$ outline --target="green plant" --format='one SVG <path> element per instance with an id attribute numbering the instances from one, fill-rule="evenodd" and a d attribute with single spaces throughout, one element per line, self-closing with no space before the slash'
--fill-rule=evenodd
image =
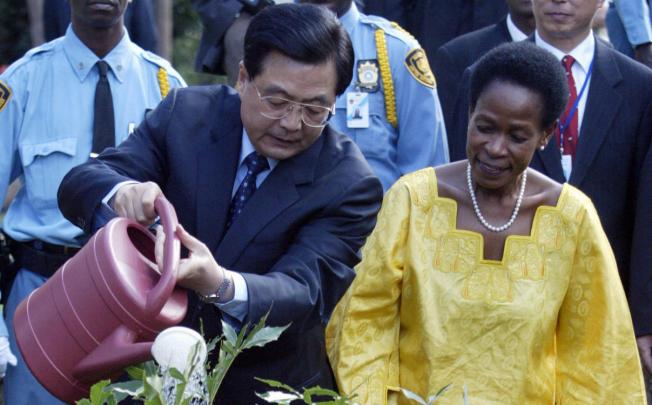
<path id="1" fill-rule="evenodd" d="M 354 396 L 348 397 L 346 396 L 342 397 L 337 392 L 319 387 L 304 388 L 302 392 L 296 390 L 289 386 L 277 381 L 255 378 L 273 388 L 278 388 L 284 391 L 274 390 L 268 391 L 264 393 L 256 393 L 257 396 L 269 403 L 280 405 L 289 404 L 294 401 L 302 401 L 306 404 L 310 405 L 314 404 L 333 405 L 355 405 L 353 401 Z M 314 398 L 319 396 L 319 399 Z"/>
<path id="2" fill-rule="evenodd" d="M 210 341 L 207 345 L 208 353 L 212 352 L 219 342 L 220 350 L 217 362 L 213 368 L 208 362 L 202 364 L 197 344 L 189 355 L 186 369 L 182 372 L 174 368 L 162 368 L 153 361 L 146 362 L 138 366 L 128 367 L 126 370 L 131 380 L 112 384 L 107 380 L 100 381 L 91 387 L 89 398 L 77 401 L 76 405 L 114 405 L 128 397 L 142 401 L 146 405 L 187 405 L 191 403 L 212 403 L 228 370 L 237 356 L 244 350 L 254 347 L 261 347 L 277 339 L 289 325 L 281 327 L 265 327 L 266 315 L 256 324 L 250 328 L 248 324 L 237 333 L 228 323 L 222 322 L 223 335 Z"/>

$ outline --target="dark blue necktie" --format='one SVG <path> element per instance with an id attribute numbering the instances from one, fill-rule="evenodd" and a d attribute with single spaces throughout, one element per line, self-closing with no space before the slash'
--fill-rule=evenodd
<path id="1" fill-rule="evenodd" d="M 231 226 L 235 219 L 242 211 L 246 203 L 256 189 L 256 178 L 259 173 L 269 168 L 267 159 L 256 152 L 253 152 L 245 158 L 244 162 L 248 168 L 247 173 L 233 197 L 229 211 L 228 221 L 226 225 L 227 229 Z"/>
<path id="2" fill-rule="evenodd" d="M 100 154 L 105 148 L 114 146 L 115 140 L 115 130 L 114 113 L 112 96 L 107 74 L 109 70 L 109 66 L 107 62 L 101 60 L 96 63 L 98 68 L 99 78 L 96 87 L 94 103 L 94 116 L 93 127 L 92 154 Z"/>

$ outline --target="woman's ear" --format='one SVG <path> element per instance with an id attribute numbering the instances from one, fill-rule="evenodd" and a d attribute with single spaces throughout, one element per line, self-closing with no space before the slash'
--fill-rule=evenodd
<path id="1" fill-rule="evenodd" d="M 557 130 L 559 124 L 559 120 L 556 120 L 554 123 L 544 130 L 544 132 L 539 143 L 539 148 L 542 152 L 545 149 L 548 143 Z"/>

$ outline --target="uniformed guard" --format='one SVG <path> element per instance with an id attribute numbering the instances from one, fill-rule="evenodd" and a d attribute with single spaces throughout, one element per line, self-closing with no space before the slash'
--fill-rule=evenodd
<path id="1" fill-rule="evenodd" d="M 413 37 L 397 25 L 380 17 L 363 15 L 352 0 L 335 0 L 327 3 L 319 0 L 303 0 L 304 3 L 325 4 L 336 14 L 352 39 L 356 59 L 354 77 L 347 90 L 336 102 L 336 112 L 330 122 L 335 128 L 353 138 L 382 182 L 385 191 L 402 175 L 422 168 L 446 163 L 449 159 L 445 126 L 437 95 L 435 79 L 431 71 L 424 51 Z"/>
<path id="2" fill-rule="evenodd" d="M 82 231 L 63 218 L 57 207 L 57 189 L 64 175 L 73 167 L 82 163 L 104 148 L 120 143 L 143 118 L 147 109 L 153 109 L 172 87 L 185 86 L 183 79 L 167 62 L 132 43 L 123 25 L 123 16 L 128 0 L 100 4 L 78 0 L 70 0 L 72 22 L 64 36 L 31 50 L 0 75 L 0 202 L 4 199 L 8 184 L 18 177 L 22 177 L 23 186 L 9 207 L 1 227 L 11 242 L 14 264 L 18 269 L 5 309 L 7 324 L 11 325 L 15 309 L 23 298 L 46 281 L 81 245 Z M 18 366 L 8 368 L 4 386 L 5 404 L 59 404 L 33 377 L 22 360 L 10 329 L 9 338 L 11 349 L 18 359 Z M 10 362 L 11 358 L 4 355 L 0 336 L 0 363 Z"/>

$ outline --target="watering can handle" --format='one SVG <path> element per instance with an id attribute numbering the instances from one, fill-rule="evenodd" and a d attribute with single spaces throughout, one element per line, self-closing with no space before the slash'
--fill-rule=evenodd
<path id="1" fill-rule="evenodd" d="M 158 282 L 147 295 L 145 310 L 148 315 L 154 316 L 158 315 L 172 293 L 176 283 L 176 279 L 180 255 L 180 242 L 176 234 L 176 229 L 178 224 L 178 220 L 173 206 L 165 197 L 159 196 L 155 201 L 155 207 L 156 211 L 159 215 L 166 237 L 164 245 L 163 270 L 161 268 L 161 276 Z"/>

